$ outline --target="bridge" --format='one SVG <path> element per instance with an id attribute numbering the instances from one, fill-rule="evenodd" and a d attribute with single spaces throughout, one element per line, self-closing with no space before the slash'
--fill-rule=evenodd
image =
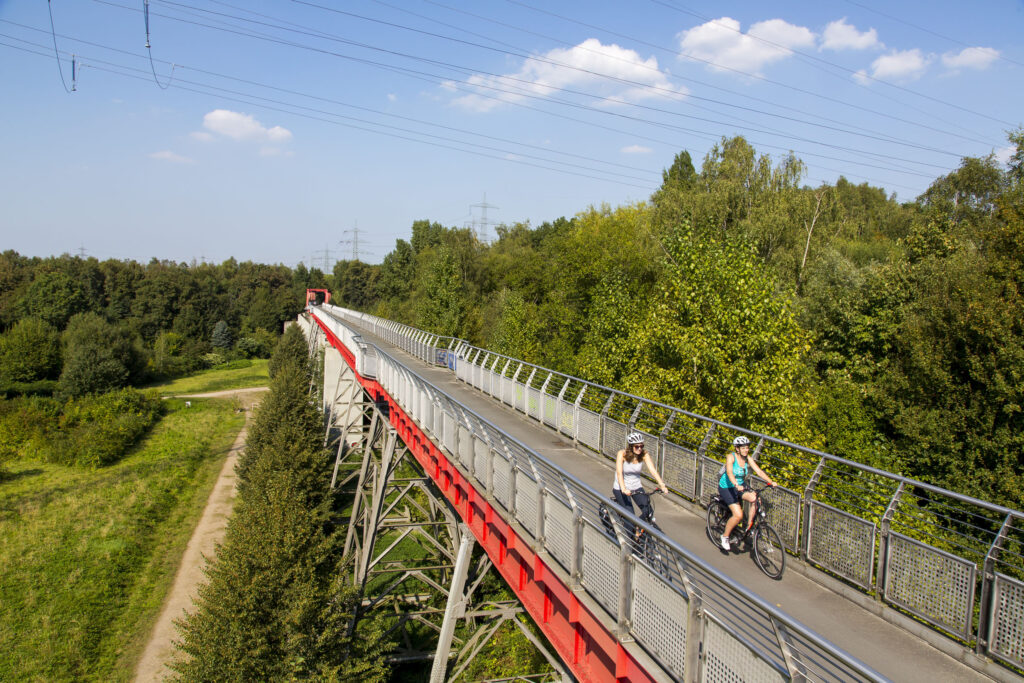
<path id="1" fill-rule="evenodd" d="M 465 615 L 467 548 L 477 543 L 537 625 L 566 679 L 591 680 L 1018 680 L 1024 661 L 1024 542 L 1021 513 L 574 378 L 450 338 L 444 338 L 368 315 L 325 304 L 311 305 L 298 321 L 313 344 L 324 349 L 323 399 L 329 430 L 339 433 L 335 480 L 343 462 L 357 463 L 348 477 L 364 494 L 353 515 L 346 547 L 358 555 L 356 577 L 368 581 L 375 561 L 372 545 L 389 505 L 382 492 L 398 442 L 458 518 L 459 535 L 432 680 L 444 680 L 455 616 Z M 755 457 L 784 485 L 773 490 L 773 523 L 791 554 L 781 581 L 768 580 L 747 556 L 721 552 L 706 538 L 703 515 L 728 443 L 742 432 L 756 444 Z M 612 480 L 612 459 L 631 429 L 644 433 L 672 495 L 658 506 L 659 532 L 612 505 L 610 531 L 599 516 Z M 657 540 L 656 552 L 639 553 L 626 529 L 639 523 Z M 389 435 L 375 464 L 367 465 L 375 436 L 385 426 Z M 353 437 L 362 439 L 364 450 L 350 448 Z"/>

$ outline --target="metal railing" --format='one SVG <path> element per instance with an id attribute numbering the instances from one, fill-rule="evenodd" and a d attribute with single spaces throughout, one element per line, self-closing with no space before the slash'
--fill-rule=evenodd
<path id="1" fill-rule="evenodd" d="M 606 387 L 475 346 L 456 338 L 436 336 L 364 313 L 329 306 L 332 311 L 427 362 L 449 367 L 459 379 L 609 459 L 624 446 L 627 431 L 644 432 L 665 482 L 679 495 L 704 505 L 716 491 L 719 470 L 734 437 L 743 433 L 756 444 L 754 456 L 782 486 L 775 488 L 771 520 L 789 550 L 816 567 L 893 606 L 926 621 L 977 652 L 1021 668 L 1024 663 L 1024 513 L 769 436 Z"/>
<path id="2" fill-rule="evenodd" d="M 606 497 L 509 435 L 438 388 L 384 350 L 365 342 L 326 307 L 320 307 L 321 320 L 357 355 L 375 353 L 376 380 L 403 409 L 505 513 L 508 519 L 517 521 L 536 549 L 543 549 L 563 569 L 573 588 L 583 588 L 617 625 L 618 633 L 631 635 L 673 677 L 690 680 L 885 680 L 882 676 L 634 516 L 609 503 Z M 645 529 L 651 540 L 640 547 L 631 530 L 638 526 Z M 411 347 L 429 353 L 411 339 Z"/>

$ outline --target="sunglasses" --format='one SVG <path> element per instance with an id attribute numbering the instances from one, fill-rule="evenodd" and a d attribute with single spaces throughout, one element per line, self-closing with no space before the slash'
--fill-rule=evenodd
<path id="1" fill-rule="evenodd" d="M 643 442 L 638 444 L 632 444 L 632 448 L 641 448 L 641 450 L 644 446 Z"/>

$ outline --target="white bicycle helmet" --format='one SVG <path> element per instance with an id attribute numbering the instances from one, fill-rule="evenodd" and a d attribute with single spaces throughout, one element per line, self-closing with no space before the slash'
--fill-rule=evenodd
<path id="1" fill-rule="evenodd" d="M 750 446 L 750 441 L 748 437 L 742 435 L 735 438 L 733 442 L 734 447 L 746 446 Z"/>
<path id="2" fill-rule="evenodd" d="M 644 439 L 643 435 L 638 432 L 633 432 L 628 435 L 627 440 L 627 444 L 631 446 L 639 444 L 641 445 L 644 443 Z"/>

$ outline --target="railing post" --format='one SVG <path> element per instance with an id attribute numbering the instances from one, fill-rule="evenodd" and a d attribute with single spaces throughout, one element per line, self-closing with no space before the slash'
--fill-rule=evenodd
<path id="1" fill-rule="evenodd" d="M 698 448 L 697 455 L 697 463 L 695 481 L 695 497 L 698 502 L 702 501 L 703 491 L 703 481 L 704 459 L 706 453 L 717 427 L 716 423 L 712 423 Z"/>
<path id="2" fill-rule="evenodd" d="M 791 644 L 791 638 L 787 630 L 784 625 L 778 622 L 775 618 L 771 618 L 771 622 L 776 635 L 777 642 L 790 675 L 790 680 L 794 683 L 803 683 L 808 680 L 806 666 L 794 656 Z"/>
<path id="3" fill-rule="evenodd" d="M 605 431 L 604 424 L 614 399 L 615 394 L 613 390 L 609 395 L 601 411 L 601 418 L 599 426 L 599 438 L 598 442 L 600 446 L 599 451 L 603 456 L 605 449 L 604 445 L 605 435 Z M 624 447 L 625 443 L 620 446 Z"/>
<path id="4" fill-rule="evenodd" d="M 574 418 L 573 439 L 574 445 L 578 445 L 578 438 L 580 415 L 580 410 L 582 401 L 587 388 L 585 383 L 581 388 L 581 389 L 574 403 Z"/>
<path id="5" fill-rule="evenodd" d="M 808 549 L 810 536 L 811 514 L 811 504 L 814 492 L 825 467 L 826 459 L 822 457 L 817 466 L 803 493 L 802 502 L 804 509 L 803 519 L 804 521 L 801 537 L 799 552 L 800 558 L 806 562 L 808 557 Z"/>
<path id="6" fill-rule="evenodd" d="M 900 499 L 904 491 L 904 483 L 901 480 L 888 506 L 879 523 L 879 552 L 876 565 L 876 575 L 875 580 L 876 600 L 882 601 L 883 597 L 887 559 L 887 554 L 889 543 L 890 526 Z"/>
<path id="7" fill-rule="evenodd" d="M 547 389 L 554 374 L 553 372 L 549 372 L 548 376 L 543 383 L 540 389 L 540 395 L 538 401 L 538 421 L 542 424 L 544 424 L 544 419 L 545 411 L 544 407 L 545 401 L 545 397 L 547 394 Z"/>
<path id="8" fill-rule="evenodd" d="M 992 605 L 992 587 L 995 577 L 995 564 L 1012 522 L 1013 514 L 1008 514 L 986 556 L 983 564 L 982 589 L 979 613 L 978 632 L 976 642 L 976 653 L 980 655 L 985 653 L 991 640 L 990 625 L 994 612 L 994 605 Z"/>
<path id="9" fill-rule="evenodd" d="M 555 414 L 555 431 L 561 433 L 563 405 L 564 396 L 570 385 L 571 379 L 567 378 L 563 386 L 556 399 Z"/>
<path id="10" fill-rule="evenodd" d="M 677 414 L 673 411 L 669 416 L 659 433 L 659 454 L 656 464 L 659 473 L 665 473 L 665 463 L 667 458 L 666 453 L 666 447 L 667 437 L 674 423 Z"/>
<path id="11" fill-rule="evenodd" d="M 530 368 L 529 374 L 522 386 L 522 414 L 529 418 L 529 385 L 534 383 L 534 377 L 537 373 L 537 366 Z"/>

